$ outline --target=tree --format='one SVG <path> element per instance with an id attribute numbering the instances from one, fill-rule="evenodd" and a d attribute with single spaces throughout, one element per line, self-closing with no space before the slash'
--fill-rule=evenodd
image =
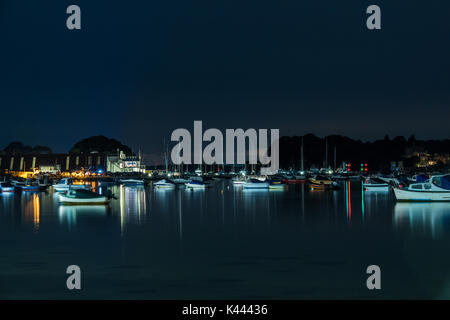
<path id="1" fill-rule="evenodd" d="M 117 140 L 108 138 L 102 135 L 94 136 L 86 138 L 78 142 L 73 146 L 69 152 L 74 154 L 87 153 L 97 152 L 102 153 L 113 154 L 117 154 L 117 150 L 123 151 L 125 154 L 132 155 L 132 150 L 128 146 L 124 145 Z"/>
<path id="2" fill-rule="evenodd" d="M 18 154 L 24 154 L 29 153 L 32 151 L 32 147 L 24 145 L 22 142 L 14 141 L 16 142 L 12 142 L 3 150 L 8 154 L 13 154 L 11 155 Z"/>

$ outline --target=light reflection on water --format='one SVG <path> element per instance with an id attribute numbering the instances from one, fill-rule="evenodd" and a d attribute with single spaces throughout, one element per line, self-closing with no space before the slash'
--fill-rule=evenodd
<path id="1" fill-rule="evenodd" d="M 119 197 L 120 219 L 121 234 L 123 235 L 126 232 L 127 224 L 132 223 L 141 224 L 147 212 L 146 189 L 142 186 L 127 186 L 121 185 L 118 187 Z M 116 204 L 114 201 L 112 205 L 112 210 L 116 209 Z M 117 189 L 117 187 L 113 189 Z"/>
<path id="2" fill-rule="evenodd" d="M 409 229 L 409 232 L 413 235 L 417 234 L 420 235 L 428 235 L 434 238 L 440 238 L 446 235 L 446 231 L 448 234 L 450 227 L 450 203 L 442 202 L 438 202 L 434 203 L 395 203 L 394 220 L 395 226 L 399 229 Z"/>
<path id="3" fill-rule="evenodd" d="M 82 205 L 60 205 L 58 211 L 59 221 L 61 225 L 67 225 L 69 230 L 75 228 L 77 223 L 77 219 L 89 217 L 99 217 L 106 216 L 108 207 L 104 205 L 92 205 L 88 206 Z"/>
<path id="4" fill-rule="evenodd" d="M 22 203 L 23 203 L 24 211 L 24 221 L 28 223 L 33 223 L 34 229 L 37 233 L 39 231 L 40 211 L 40 209 L 39 194 L 34 192 L 30 193 L 29 194 L 28 192 L 23 194 Z"/>
<path id="5" fill-rule="evenodd" d="M 234 297 L 232 293 L 242 290 L 243 297 L 255 297 L 267 291 L 267 298 L 306 296 L 296 289 L 307 284 L 320 298 L 322 293 L 311 280 L 323 281 L 323 289 L 330 285 L 328 274 L 336 284 L 342 279 L 342 284 L 334 286 L 335 293 L 351 284 L 356 273 L 365 262 L 401 265 L 405 256 L 414 263 L 418 260 L 431 261 L 443 269 L 434 272 L 435 276 L 448 276 L 447 260 L 435 262 L 431 248 L 447 248 L 450 237 L 449 219 L 450 203 L 396 203 L 392 192 L 363 192 L 360 182 L 342 182 L 342 189 L 337 191 L 316 190 L 312 192 L 304 185 L 291 185 L 285 190 L 248 190 L 233 186 L 230 181 L 218 181 L 205 190 L 173 189 L 156 189 L 150 187 L 117 186 L 106 188 L 97 186 L 96 191 L 104 193 L 108 188 L 118 199 L 105 206 L 64 206 L 59 204 L 56 193 L 21 193 L 0 195 L 0 249 L 9 256 L 17 255 L 16 260 L 0 260 L 0 271 L 16 270 L 14 263 L 26 256 L 28 260 L 38 260 L 41 252 L 48 258 L 50 252 L 79 252 L 74 259 L 82 260 L 84 266 L 108 273 L 118 285 L 108 289 L 113 298 L 149 298 L 145 293 L 132 295 L 126 286 L 130 283 L 135 292 L 146 292 L 139 284 L 159 290 L 157 298 L 202 297 L 192 293 L 186 279 L 190 279 L 203 288 L 215 288 L 211 295 L 222 298 Z M 425 247 L 418 251 L 402 252 L 406 244 L 418 241 Z M 150 269 L 148 279 L 141 272 L 127 273 L 118 266 Z M 49 257 L 60 263 L 72 263 L 73 259 L 55 254 Z M 346 293 L 348 297 L 361 289 L 358 282 Z M 402 279 L 399 284 L 409 280 L 400 270 L 394 277 Z M 399 290 L 396 294 L 408 294 L 415 291 Z M 7 245 L 14 241 L 14 250 Z M 20 290 L 15 286 L 9 290 Z M 17 232 L 19 225 L 23 231 Z"/>
<path id="6" fill-rule="evenodd" d="M 285 190 L 251 190 L 225 183 L 218 183 L 204 190 L 178 189 L 158 189 L 149 187 L 119 186 L 109 188 L 118 199 L 112 201 L 109 206 L 59 206 L 57 193 L 39 193 L 33 192 L 0 194 L 1 215 L 16 214 L 18 209 L 22 216 L 21 220 L 27 224 L 32 224 L 35 232 L 39 232 L 41 221 L 41 211 L 44 209 L 48 215 L 56 211 L 61 224 L 76 226 L 76 215 L 105 216 L 107 212 L 119 217 L 121 234 L 125 234 L 128 224 L 140 225 L 146 222 L 146 217 L 151 215 L 154 207 L 158 215 L 164 212 L 175 212 L 177 217 L 176 225 L 181 239 L 183 232 L 182 226 L 184 210 L 193 211 L 201 221 L 215 214 L 206 212 L 212 208 L 219 217 L 222 225 L 226 227 L 226 222 L 255 224 L 259 220 L 265 220 L 264 225 L 269 226 L 277 216 L 283 216 L 293 210 L 300 218 L 302 224 L 319 217 L 328 222 L 339 223 L 344 216 L 347 224 L 351 225 L 354 219 L 361 224 L 378 218 L 382 212 L 385 215 L 392 211 L 393 218 L 391 222 L 396 231 L 407 231 L 412 235 L 419 233 L 433 238 L 448 235 L 448 224 L 450 213 L 450 203 L 396 203 L 392 192 L 365 192 L 358 183 L 343 181 L 341 190 L 337 191 L 316 190 L 312 193 L 305 185 L 291 186 Z M 105 193 L 106 187 L 93 186 L 99 193 Z M 164 213 L 169 219 L 170 213 Z"/>

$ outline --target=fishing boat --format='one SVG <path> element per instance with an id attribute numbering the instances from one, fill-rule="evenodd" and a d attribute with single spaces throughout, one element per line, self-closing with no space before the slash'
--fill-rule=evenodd
<path id="1" fill-rule="evenodd" d="M 450 201 L 450 175 L 441 175 L 433 176 L 427 181 L 419 183 L 415 183 L 411 184 L 407 187 L 400 188 L 394 187 L 395 198 L 399 201 Z"/>
<path id="2" fill-rule="evenodd" d="M 379 179 L 375 178 L 368 178 L 364 181 L 363 186 L 364 190 L 367 191 L 371 191 L 388 192 L 390 189 L 390 185 L 387 183 Z"/>
<path id="3" fill-rule="evenodd" d="M 256 179 L 248 179 L 243 185 L 244 189 L 268 189 L 269 187 L 269 182 Z"/>
<path id="4" fill-rule="evenodd" d="M 62 178 L 57 184 L 53 184 L 52 186 L 55 191 L 58 192 L 65 192 L 69 190 L 70 189 L 74 189 L 87 190 L 91 188 L 90 186 L 83 184 L 75 184 L 73 183 L 73 179 L 69 178 Z"/>
<path id="5" fill-rule="evenodd" d="M 3 193 L 15 192 L 15 188 L 12 184 L 8 182 L 0 182 L 0 191 Z"/>
<path id="6" fill-rule="evenodd" d="M 205 183 L 202 181 L 195 180 L 191 180 L 191 181 L 185 184 L 186 188 L 193 189 L 205 189 L 206 187 Z"/>
<path id="7" fill-rule="evenodd" d="M 59 199 L 60 203 L 64 204 L 83 205 L 91 205 L 108 204 L 112 198 L 112 194 L 106 195 L 101 195 L 92 191 L 88 190 L 80 189 L 71 189 L 66 192 L 59 194 Z"/>
<path id="8" fill-rule="evenodd" d="M 159 181 L 155 183 L 154 182 L 154 186 L 159 189 L 174 189 L 176 187 L 175 183 L 172 182 L 165 179 L 163 179 Z"/>
<path id="9" fill-rule="evenodd" d="M 138 179 L 121 179 L 120 182 L 122 184 L 125 186 L 143 186 L 144 184 L 144 180 Z"/>

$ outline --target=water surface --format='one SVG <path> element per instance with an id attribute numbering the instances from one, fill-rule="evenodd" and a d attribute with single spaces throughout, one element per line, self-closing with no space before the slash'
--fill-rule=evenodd
<path id="1" fill-rule="evenodd" d="M 111 187 L 117 198 L 108 206 L 61 206 L 55 193 L 21 193 L 0 195 L 0 298 L 63 299 L 188 299 L 240 299 L 395 298 L 450 298 L 450 203 L 396 203 L 392 193 L 364 193 L 359 182 L 346 183 L 340 191 L 310 191 L 304 186 L 291 186 L 285 191 L 248 191 L 232 185 L 230 181 L 219 181 L 206 190 L 156 190 L 151 187 Z M 66 287 L 66 267 L 73 264 L 79 265 L 82 271 L 82 291 L 69 291 Z M 381 266 L 382 290 L 369 291 L 366 286 L 366 267 L 373 264 Z"/>

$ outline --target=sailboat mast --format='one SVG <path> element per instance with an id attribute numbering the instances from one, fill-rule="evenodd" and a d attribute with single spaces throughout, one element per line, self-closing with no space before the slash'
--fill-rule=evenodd
<path id="1" fill-rule="evenodd" d="M 336 170 L 336 146 L 334 146 L 334 168 L 332 169 Z"/>
<path id="2" fill-rule="evenodd" d="M 303 143 L 304 141 L 302 136 L 301 151 L 301 171 L 304 171 L 304 160 L 303 147 Z"/>

